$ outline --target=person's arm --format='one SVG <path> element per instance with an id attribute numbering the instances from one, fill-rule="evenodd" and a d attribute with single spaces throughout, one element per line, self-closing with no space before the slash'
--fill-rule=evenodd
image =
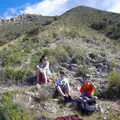
<path id="1" fill-rule="evenodd" d="M 67 90 L 69 96 L 70 94 L 70 87 L 68 78 L 65 78 L 65 84 L 67 88 L 68 92 Z"/>
<path id="2" fill-rule="evenodd" d="M 84 92 L 84 85 L 83 85 L 79 87 L 80 95 L 81 96 Z"/>
<path id="3" fill-rule="evenodd" d="M 96 89 L 96 85 L 92 82 L 93 87 Z"/>
<path id="4" fill-rule="evenodd" d="M 43 69 L 45 69 L 43 70 L 49 69 L 49 62 L 47 60 L 46 64 Z"/>
<path id="5" fill-rule="evenodd" d="M 41 69 L 38 63 L 36 66 L 41 72 L 43 71 L 42 68 Z"/>
<path id="6" fill-rule="evenodd" d="M 57 87 L 56 87 L 58 92 L 64 97 L 66 96 L 63 92 L 60 86 L 58 84 Z"/>
<path id="7" fill-rule="evenodd" d="M 55 88 L 57 87 L 58 83 L 58 79 L 56 79 L 54 84 Z"/>
<path id="8" fill-rule="evenodd" d="M 55 88 L 58 86 L 56 82 L 55 84 Z"/>

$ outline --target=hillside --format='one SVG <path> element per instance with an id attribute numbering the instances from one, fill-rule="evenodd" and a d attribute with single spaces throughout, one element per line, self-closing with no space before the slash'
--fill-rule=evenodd
<path id="1" fill-rule="evenodd" d="M 107 12 L 99 10 L 86 7 L 79 6 L 79 7 L 74 8 L 70 10 L 63 15 L 62 16 L 62 21 L 66 24 L 68 23 L 69 26 L 69 23 L 72 23 L 70 24 L 78 27 L 78 24 L 84 25 L 88 27 L 98 31 L 102 33 L 106 36 L 110 38 L 115 39 L 119 41 L 120 37 L 119 30 L 120 18 L 120 14 L 110 13 L 112 12 Z"/>
<path id="2" fill-rule="evenodd" d="M 74 111 L 74 108 L 71 107 L 71 104 L 67 104 L 65 108 L 59 103 L 58 99 L 52 98 L 53 83 L 54 81 L 47 85 L 41 86 L 40 90 L 35 87 L 36 75 L 36 63 L 38 62 L 41 55 L 46 54 L 49 56 L 50 63 L 52 72 L 57 73 L 60 69 L 64 70 L 70 80 L 70 83 L 72 91 L 72 95 L 78 95 L 77 87 L 79 86 L 80 82 L 79 80 L 86 76 L 86 74 L 90 74 L 92 79 L 97 86 L 97 90 L 95 94 L 101 99 L 97 102 L 101 103 L 103 108 L 104 108 L 104 112 L 99 114 L 99 112 L 94 114 L 90 116 L 82 116 L 87 120 L 103 120 L 104 118 L 112 120 L 116 120 L 120 118 L 119 113 L 120 84 L 119 80 L 120 76 L 120 50 L 119 21 L 120 15 L 118 14 L 103 11 L 81 6 L 72 9 L 60 16 L 56 16 L 52 17 L 35 15 L 22 15 L 17 17 L 10 20 L 5 20 L 0 23 L 0 92 L 0 96 L 5 96 L 8 106 L 11 99 L 24 107 L 31 109 L 28 112 L 32 111 L 35 120 L 44 118 L 53 120 L 56 117 L 60 115 L 65 115 L 76 114 L 81 115 L 80 111 Z M 3 105 L 6 105 L 6 101 L 2 103 L 2 106 L 0 102 L 0 108 L 5 110 Z M 9 104 L 11 105 L 7 109 L 11 108 L 14 113 L 14 104 Z M 25 112 L 25 120 L 32 117 L 26 115 L 27 113 Z M 18 110 L 18 106 L 15 106 L 17 112 L 23 114 Z M 9 93 L 10 90 L 15 91 L 10 94 Z M 45 93 L 42 92 L 48 89 Z M 106 107 L 110 105 L 110 108 Z M 0 111 L 0 114 L 4 113 Z M 1 116 L 0 120 L 2 120 Z"/>
<path id="3" fill-rule="evenodd" d="M 34 29 L 38 29 L 43 26 L 49 24 L 53 21 L 53 18 L 45 16 L 35 15 L 34 15 L 25 14 L 21 15 L 15 18 L 11 18 L 6 20 L 2 19 L 0 21 L 0 44 L 1 46 L 6 43 L 21 36 L 21 35 L 25 34 L 30 31 Z"/>

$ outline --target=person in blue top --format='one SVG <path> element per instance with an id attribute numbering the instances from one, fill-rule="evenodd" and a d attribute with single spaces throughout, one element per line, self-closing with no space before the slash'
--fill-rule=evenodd
<path id="1" fill-rule="evenodd" d="M 56 81 L 55 83 L 55 87 L 58 93 L 66 99 L 66 98 L 71 99 L 70 92 L 70 88 L 69 84 L 68 79 L 65 75 L 66 74 L 62 71 L 61 70 L 59 77 Z"/>

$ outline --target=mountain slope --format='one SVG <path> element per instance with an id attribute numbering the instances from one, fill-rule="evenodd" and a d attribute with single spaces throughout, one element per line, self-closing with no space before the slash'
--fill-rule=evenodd
<path id="1" fill-rule="evenodd" d="M 104 34 L 106 36 L 113 39 L 117 39 L 119 42 L 120 37 L 119 30 L 120 18 L 120 14 L 119 14 L 108 12 L 103 11 L 87 7 L 79 6 L 77 7 L 72 9 L 65 13 L 61 16 L 61 22 L 63 22 L 63 23 L 68 25 L 69 26 L 76 26 L 78 29 L 78 25 L 80 27 L 84 26 L 83 25 L 88 27 L 89 28 L 93 28 L 91 29 L 97 30 Z"/>
<path id="2" fill-rule="evenodd" d="M 72 9 L 68 11 L 62 15 L 61 16 L 51 17 L 36 15 L 31 15 L 27 14 L 25 15 L 21 15 L 15 18 L 11 18 L 10 20 L 2 20 L 5 22 L 0 22 L 0 45 L 2 45 L 8 42 L 11 40 L 16 38 L 31 30 L 32 30 L 42 27 L 42 26 L 52 24 L 50 23 L 54 22 L 56 23 L 55 26 L 57 25 L 61 26 L 62 25 L 66 27 L 70 26 L 70 29 L 76 29 L 81 30 L 85 28 L 86 29 L 84 32 L 90 31 L 94 31 L 92 29 L 99 31 L 99 33 L 100 33 L 112 39 L 116 39 L 118 42 L 120 37 L 119 33 L 120 15 L 114 13 L 102 11 L 96 9 L 80 6 L 77 7 Z"/>
<path id="3" fill-rule="evenodd" d="M 31 30 L 35 29 L 39 28 L 38 29 L 43 26 L 49 24 L 53 21 L 53 18 L 51 17 L 36 15 L 22 14 L 24 15 L 21 15 L 15 18 L 11 18 L 10 20 L 4 20 L 4 22 L 1 22 L 0 25 L 0 45 L 2 45 L 9 42 L 10 41 L 17 38 L 22 35 L 25 34 Z"/>
<path id="4" fill-rule="evenodd" d="M 115 14 L 81 6 L 79 6 L 67 12 L 60 16 L 48 17 L 32 15 L 26 15 L 25 14 L 26 18 L 17 21 L 17 23 L 13 21 L 0 25 L 0 40 L 1 44 L 0 49 L 0 89 L 2 90 L 8 86 L 12 86 L 6 90 L 11 90 L 11 89 L 17 93 L 14 100 L 23 104 L 24 103 L 31 111 L 37 115 L 38 119 L 46 117 L 46 119 L 50 117 L 52 120 L 57 116 L 65 114 L 69 115 L 73 113 L 81 115 L 80 112 L 73 110 L 72 105 L 68 104 L 64 107 L 59 103 L 58 99 L 54 99 L 51 95 L 55 78 L 53 76 L 53 80 L 50 84 L 41 86 L 41 88 L 39 91 L 36 87 L 22 86 L 25 85 L 34 85 L 36 81 L 36 64 L 40 58 L 43 54 L 47 54 L 49 57 L 50 64 L 52 72 L 58 73 L 60 69 L 64 70 L 70 80 L 70 84 L 73 96 L 79 95 L 77 89 L 80 83 L 80 79 L 86 78 L 86 74 L 90 74 L 91 78 L 97 86 L 97 90 L 95 94 L 99 97 L 109 100 L 115 98 L 115 102 L 101 101 L 98 102 L 103 102 L 101 107 L 105 107 L 105 113 L 97 114 L 96 113 L 90 116 L 83 116 L 87 119 L 98 120 L 103 120 L 105 116 L 107 119 L 114 120 L 119 119 L 119 110 L 111 109 L 114 105 L 117 106 L 116 100 L 119 98 L 120 82 L 119 83 L 120 73 L 120 49 L 119 38 L 110 38 L 110 36 L 107 36 L 107 30 L 111 25 L 114 29 L 117 23 L 119 23 L 119 14 Z M 110 110 L 106 107 L 112 103 L 114 103 L 110 108 Z M 56 115 L 53 115 L 55 110 L 56 111 Z M 20 35 L 15 36 L 17 32 Z M 107 24 L 110 20 L 112 23 Z M 45 95 L 50 95 L 50 99 L 48 96 Z M 13 86 L 15 84 L 15 89 Z M 103 25 L 106 24 L 106 27 Z"/>
<path id="5" fill-rule="evenodd" d="M 116 40 L 115 42 L 111 39 L 105 36 L 105 29 L 102 30 L 102 33 L 98 32 L 90 27 L 94 22 L 99 21 L 106 19 L 114 21 L 119 22 L 115 16 L 119 16 L 119 14 L 116 14 L 105 12 L 98 10 L 81 6 L 72 9 L 60 16 L 50 17 L 39 16 L 33 15 L 23 15 L 21 19 L 13 22 L 7 23 L 3 23 L 0 27 L 0 35 L 7 34 L 2 38 L 1 36 L 0 39 L 1 43 L 6 45 L 1 46 L 0 50 L 0 60 L 1 60 L 0 64 L 3 69 L 7 70 L 7 68 L 11 68 L 15 67 L 17 69 L 23 69 L 23 70 L 27 69 L 34 73 L 34 67 L 39 58 L 40 54 L 46 53 L 50 55 L 50 61 L 53 66 L 57 66 L 55 65 L 68 62 L 70 65 L 72 60 L 76 62 L 72 62 L 78 65 L 77 72 L 79 71 L 81 65 L 85 64 L 87 70 L 92 65 L 96 73 L 102 70 L 99 64 L 103 64 L 102 66 L 103 67 L 107 66 L 107 71 L 106 73 L 110 71 L 115 68 L 119 70 L 119 65 L 120 61 L 118 56 L 120 55 L 119 48 L 120 48 Z M 96 63 L 92 62 L 92 60 L 89 64 L 87 59 L 91 59 L 92 58 L 87 58 L 90 54 L 95 57 Z M 99 58 L 103 60 L 107 58 L 107 63 L 104 64 L 100 62 L 102 62 Z M 20 35 L 16 37 L 16 41 L 14 38 L 17 32 Z M 3 26 L 5 30 L 1 31 Z M 57 50 L 57 47 L 62 50 Z M 10 34 L 11 40 L 9 37 Z M 12 40 L 12 42 L 8 42 Z M 11 78 L 10 76 L 7 78 Z M 5 77 L 1 78 L 2 79 Z"/>

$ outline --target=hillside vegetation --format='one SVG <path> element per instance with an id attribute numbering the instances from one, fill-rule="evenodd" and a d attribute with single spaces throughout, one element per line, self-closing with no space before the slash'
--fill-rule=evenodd
<path id="1" fill-rule="evenodd" d="M 39 96 L 36 98 L 37 90 L 35 87 L 31 88 L 22 85 L 34 85 L 36 81 L 36 64 L 40 58 L 43 54 L 47 54 L 49 57 L 52 72 L 57 73 L 60 69 L 64 70 L 67 74 L 70 80 L 70 84 L 73 91 L 77 92 L 77 88 L 80 83 L 77 79 L 85 78 L 86 74 L 90 74 L 95 83 L 97 87 L 96 95 L 100 98 L 111 100 L 114 98 L 115 100 L 120 99 L 120 84 L 119 80 L 120 68 L 120 39 L 119 24 L 120 15 L 118 14 L 102 11 L 86 7 L 80 6 L 68 11 L 60 16 L 48 17 L 36 15 L 24 15 L 25 18 L 21 21 L 0 24 L 0 86 L 4 87 L 13 85 L 17 86 L 17 94 L 14 95 L 16 104 L 10 104 L 10 108 L 8 106 L 7 110 L 11 109 L 14 113 L 14 105 L 16 111 L 20 112 L 20 114 L 25 114 L 24 120 L 27 120 L 29 111 L 26 113 L 20 107 L 21 111 L 17 110 L 19 104 L 23 102 L 25 104 L 30 107 L 30 110 L 35 113 L 39 120 L 39 116 L 46 116 L 45 120 L 46 119 L 53 119 L 57 116 L 63 115 L 64 111 L 66 112 L 66 115 L 72 114 L 79 114 L 78 111 L 74 111 L 70 106 L 71 105 L 66 105 L 66 110 L 62 107 L 50 96 L 50 99 L 48 101 L 48 96 L 52 94 L 50 93 L 53 86 L 53 80 L 52 84 L 48 85 L 48 91 L 50 87 L 50 90 L 45 93 L 41 94 L 42 88 L 39 92 Z M 103 120 L 105 115 L 106 119 L 115 120 L 120 118 L 118 115 L 120 111 L 116 107 L 112 110 L 104 109 L 109 113 L 102 114 L 93 114 L 93 116 L 85 117 L 85 119 L 99 120 Z M 51 110 L 46 111 L 42 109 L 44 104 L 52 107 L 58 112 L 51 114 Z M 109 107 L 113 108 L 111 102 L 101 101 L 106 105 L 102 107 L 112 106 Z M 15 115 L 11 120 L 17 119 Z M 43 92 L 47 88 L 43 86 Z M 2 108 L 6 107 L 3 102 Z M 4 115 L 10 113 L 1 113 Z M 116 101 L 115 102 L 111 101 L 116 105 Z M 21 117 L 18 115 L 19 119 Z M 14 90 L 14 86 L 12 89 Z M 48 95 L 47 97 L 44 95 Z M 31 101 L 30 103 L 27 101 Z M 43 100 L 40 99 L 43 98 Z M 52 116 L 54 114 L 56 115 Z M 4 119 L 7 120 L 7 118 Z"/>
<path id="2" fill-rule="evenodd" d="M 1 46 L 6 43 L 19 37 L 22 35 L 27 33 L 33 30 L 33 29 L 37 29 L 36 30 L 40 28 L 42 26 L 49 24 L 53 21 L 53 18 L 51 17 L 36 15 L 23 14 L 22 17 L 24 17 L 20 19 L 19 16 L 15 18 L 12 19 L 17 19 L 19 20 L 8 22 L 6 19 L 6 22 L 2 24 L 0 24 L 0 44 Z"/>

